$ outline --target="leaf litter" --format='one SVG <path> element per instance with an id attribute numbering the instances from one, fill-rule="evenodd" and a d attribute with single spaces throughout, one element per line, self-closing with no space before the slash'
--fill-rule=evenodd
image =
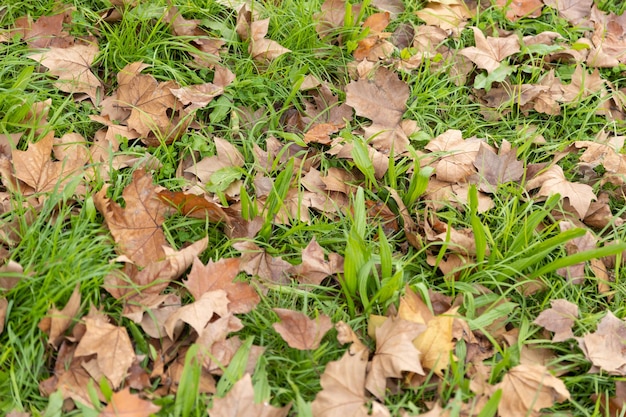
<path id="1" fill-rule="evenodd" d="M 209 415 L 246 415 L 288 416 L 293 404 L 276 407 L 260 399 L 254 373 L 265 349 L 242 340 L 243 316 L 252 313 L 271 291 L 291 285 L 304 293 L 339 284 L 345 279 L 344 257 L 310 238 L 297 256 L 282 256 L 261 238 L 267 228 L 310 224 L 319 216 L 331 221 L 353 214 L 354 190 L 375 186 L 403 160 L 414 164 L 405 174 L 416 178 L 423 173 L 422 212 L 415 210 L 415 201 L 391 193 L 396 204 L 368 200 L 367 221 L 379 225 L 386 235 L 405 232 L 407 243 L 394 248 L 405 255 L 411 247 L 424 252 L 424 260 L 446 280 L 458 280 L 463 271 L 501 249 L 480 241 L 475 223 L 465 229 L 445 221 L 447 208 L 474 216 L 491 211 L 502 187 L 521 187 L 530 205 L 559 200 L 561 213 L 551 212 L 553 224 L 560 233 L 581 229 L 585 233 L 564 243 L 564 253 L 572 256 L 601 247 L 595 233 L 610 224 L 621 225 L 604 185 L 624 187 L 624 136 L 598 132 L 594 139 L 578 140 L 559 153 L 534 143 L 545 156 L 541 165 L 522 160 L 527 145 L 477 136 L 452 128 L 434 131 L 415 113 L 411 94 L 419 87 L 406 81 L 407 75 L 427 64 L 469 86 L 468 92 L 486 120 L 499 121 L 514 111 L 557 116 L 586 98 L 603 98 L 595 114 L 616 123 L 626 118 L 624 92 L 598 69 L 626 64 L 625 24 L 621 17 L 601 11 L 590 1 L 497 1 L 494 6 L 512 22 L 540 17 L 549 7 L 570 24 L 589 28 L 578 41 L 570 44 L 555 31 L 529 36 L 495 27 L 488 31 L 468 25 L 479 11 L 478 2 L 455 0 L 425 2 L 414 13 L 421 23 L 391 32 L 395 20 L 407 13 L 401 1 L 372 1 L 378 11 L 362 19 L 362 4 L 325 0 L 313 16 L 320 41 L 349 50 L 356 63 L 348 69 L 349 81 L 318 79 L 310 73 L 301 85 L 300 105 L 287 104 L 280 128 L 290 135 L 268 137 L 264 149 L 255 144 L 253 150 L 219 136 L 209 138 L 215 152 L 180 160 L 176 175 L 182 185 L 172 189 L 154 183 L 160 165 L 151 153 L 155 147 L 175 145 L 206 122 L 199 117 L 240 82 L 228 60 L 228 41 L 206 32 L 202 19 L 187 19 L 171 3 L 163 17 L 172 35 L 191 45 L 189 66 L 213 72 L 212 82 L 181 85 L 181 81 L 154 77 L 154 64 L 130 62 L 110 80 L 103 80 L 98 36 L 73 37 L 67 30 L 73 24 L 71 9 L 49 16 L 20 18 L 0 38 L 5 45 L 22 38 L 29 50 L 26 56 L 39 64 L 54 88 L 78 101 L 90 98 L 91 120 L 103 126 L 90 139 L 73 132 L 57 138 L 48 125 L 48 102 L 33 103 L 24 121 L 34 127 L 8 135 L 1 173 L 4 188 L 15 201 L 44 203 L 53 193 L 70 193 L 78 202 L 90 194 L 115 244 L 119 268 L 104 279 L 103 287 L 123 308 L 124 317 L 140 325 L 155 354 L 146 359 L 122 322 L 114 324 L 113 316 L 93 306 L 85 316 L 78 285 L 63 308 L 52 307 L 38 326 L 47 335 L 53 372 L 39 386 L 43 396 L 59 391 L 68 408 L 89 403 L 103 415 L 150 415 L 161 410 L 152 400 L 177 391 L 186 373 L 186 354 L 198 349 L 200 391 L 213 395 Z M 335 317 L 273 307 L 280 320 L 270 325 L 288 347 L 311 352 L 328 345 L 334 320 L 339 344 L 351 344 L 338 360 L 326 362 L 310 407 L 313 416 L 390 415 L 390 397 L 424 387 L 428 379 L 441 392 L 447 373 L 463 359 L 455 355 L 465 348 L 472 396 L 456 403 L 464 415 L 480 413 L 491 399 L 497 399 L 498 416 L 528 416 L 572 399 L 564 380 L 522 341 L 520 363 L 495 371 L 487 361 L 520 331 L 504 319 L 516 306 L 505 299 L 468 309 L 461 296 L 453 299 L 429 289 L 427 298 L 408 285 L 382 315 L 368 315 L 369 337 L 362 336 Z M 554 299 L 550 307 L 538 313 L 534 325 L 553 333 L 551 344 L 575 340 L 592 373 L 624 376 L 625 321 L 608 310 L 593 332 L 581 324 L 579 306 L 566 299 Z M 262 72 L 293 52 L 268 36 L 275 22 L 244 3 L 235 7 L 236 23 L 232 28 Z M 202 261 L 210 240 L 206 236 L 173 248 L 165 223 L 174 215 L 206 220 L 231 239 L 240 256 Z M 615 259 L 598 257 L 554 270 L 570 285 L 584 285 L 591 269 L 597 279 L 614 280 Z M 249 350 L 228 393 L 215 395 L 238 354 Z M 119 146 L 131 140 L 145 147 L 147 159 L 123 160 Z M 0 296 L 0 333 L 11 316 L 9 285 Z M 418 404 L 424 415 L 443 412 L 433 389 L 434 401 Z M 535 82 L 515 83 L 513 72 L 536 70 Z M 112 178 L 130 168 L 129 183 L 118 193 Z M 251 169 L 254 180 L 244 205 L 242 173 Z M 455 52 L 451 48 L 465 30 L 474 43 Z M 284 180 L 279 167 L 291 160 L 301 167 Z M 529 65 L 523 59 L 533 53 L 542 54 L 546 67 Z M 116 3 L 106 16 L 112 23 L 126 12 Z M 488 300 L 494 292 L 476 285 L 473 293 Z M 358 27 L 364 35 L 355 41 L 345 27 Z M 564 158 L 576 159 L 576 171 L 565 171 Z M 103 380 L 115 392 L 105 395 L 97 385 Z M 9 265 L 13 241 L 2 256 Z M 613 409 L 624 400 L 607 396 Z M 551 226 L 547 221 L 535 224 L 538 231 Z"/>

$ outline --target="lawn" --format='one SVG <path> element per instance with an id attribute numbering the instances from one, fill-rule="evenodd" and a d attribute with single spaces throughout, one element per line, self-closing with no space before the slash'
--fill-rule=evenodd
<path id="1" fill-rule="evenodd" d="M 626 276 L 622 268 L 626 246 L 626 13 L 626 3 L 616 0 L 325 0 L 168 0 L 15 0 L 0 6 L 0 412 L 13 416 L 422 416 L 623 416 L 626 412 Z"/>

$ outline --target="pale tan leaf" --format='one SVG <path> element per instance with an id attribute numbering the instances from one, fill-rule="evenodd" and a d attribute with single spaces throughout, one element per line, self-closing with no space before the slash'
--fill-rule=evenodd
<path id="1" fill-rule="evenodd" d="M 286 417 L 291 407 L 291 403 L 281 408 L 274 407 L 266 403 L 256 403 L 255 400 L 254 390 L 250 374 L 246 373 L 231 389 L 223 398 L 213 398 L 213 406 L 209 411 L 209 417 L 250 417 L 254 416 L 263 417 Z"/>
<path id="2" fill-rule="evenodd" d="M 290 347 L 300 350 L 312 350 L 318 348 L 323 337 L 333 326 L 329 317 L 322 314 L 313 319 L 308 318 L 304 313 L 291 310 L 278 308 L 272 309 L 279 317 L 281 321 L 273 324 L 273 328 L 277 331 Z"/>
<path id="3" fill-rule="evenodd" d="M 543 327 L 547 330 L 554 332 L 552 340 L 554 342 L 559 342 L 574 338 L 572 327 L 578 315 L 578 306 L 564 299 L 558 299 L 556 300 L 551 300 L 551 308 L 543 311 L 536 318 L 533 323 Z"/>
<path id="4" fill-rule="evenodd" d="M 226 292 L 222 290 L 215 290 L 204 293 L 197 301 L 180 308 L 165 321 L 164 327 L 171 340 L 175 340 L 175 331 L 178 321 L 187 323 L 200 335 L 204 328 L 212 319 L 214 314 L 224 318 L 228 313 L 228 305 L 229 301 Z"/>
<path id="5" fill-rule="evenodd" d="M 116 417 L 120 416 L 129 417 L 148 417 L 158 412 L 162 408 L 149 401 L 141 399 L 138 395 L 130 393 L 130 389 L 127 387 L 122 390 L 114 393 L 108 405 L 100 412 L 99 417 Z"/>

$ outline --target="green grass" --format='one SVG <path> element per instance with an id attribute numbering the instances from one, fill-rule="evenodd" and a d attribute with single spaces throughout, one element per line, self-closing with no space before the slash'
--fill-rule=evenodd
<path id="1" fill-rule="evenodd" d="M 159 185 L 178 190 L 186 184 L 176 173 L 181 160 L 215 155 L 214 135 L 235 144 L 246 160 L 239 174 L 244 202 L 256 206 L 255 175 L 271 176 L 274 185 L 263 210 L 248 208 L 263 217 L 263 225 L 254 242 L 271 254 L 296 265 L 313 236 L 325 250 L 346 256 L 345 272 L 310 289 L 294 284 L 266 289 L 256 310 L 240 316 L 244 327 L 237 334 L 245 345 L 217 383 L 220 397 L 242 376 L 250 343 L 265 348 L 252 377 L 256 398 L 280 406 L 292 403 L 291 415 L 311 415 L 310 405 L 321 388 L 320 378 L 329 362 L 340 359 L 345 351 L 332 329 L 315 351 L 300 351 L 289 347 L 272 326 L 278 319 L 272 308 L 290 308 L 314 317 L 321 314 L 349 323 L 373 350 L 376 344 L 367 337 L 369 315 L 393 312 L 407 284 L 431 303 L 438 292 L 453 299 L 472 330 L 480 330 L 486 340 L 497 340 L 494 322 L 519 331 L 517 344 L 497 343 L 495 355 L 484 362 L 492 368 L 490 383 L 496 383 L 520 361 L 522 347 L 546 347 L 556 352 L 549 368 L 559 374 L 573 398 L 550 409 L 550 415 L 602 415 L 599 400 L 591 399 L 593 394 L 615 395 L 614 382 L 624 377 L 587 373 L 591 365 L 574 342 L 552 343 L 533 321 L 555 299 L 564 298 L 579 305 L 580 315 L 573 328 L 577 337 L 593 331 L 607 310 L 626 318 L 626 277 L 621 267 L 616 267 L 607 293 L 598 293 L 598 279 L 588 271 L 584 285 L 572 285 L 555 273 L 557 268 L 623 251 L 623 244 L 568 256 L 563 245 L 582 231 L 560 232 L 557 220 L 564 208 L 557 197 L 537 202 L 520 184 L 501 184 L 493 196 L 495 207 L 483 214 L 477 211 L 474 193 L 463 208 L 447 203 L 436 215 L 453 229 L 471 229 L 477 246 L 475 258 L 446 277 L 426 260 L 429 253 L 440 263 L 455 249 L 448 241 L 431 241 L 415 249 L 404 234 L 399 208 L 388 189 L 394 189 L 418 224 L 434 213 L 423 195 L 431 172 L 409 157 L 398 158 L 383 178 L 376 179 L 369 159 L 344 160 L 319 152 L 319 170 L 324 174 L 334 166 L 361 173 L 364 179 L 350 198 L 349 209 L 333 218 L 311 210 L 310 224 L 293 219 L 290 225 L 276 224 L 275 215 L 281 212 L 286 194 L 306 171 L 297 159 L 277 157 L 268 173 L 255 162 L 254 145 L 264 148 L 270 136 L 286 144 L 302 137 L 284 126 L 289 115 L 303 110 L 310 93 L 298 90 L 305 75 L 311 74 L 330 85 L 342 104 L 346 97 L 342 89 L 350 80 L 347 67 L 353 61 L 350 42 L 366 36 L 359 24 L 338 30 L 346 40 L 341 44 L 321 40 L 314 29 L 321 1 L 262 1 L 254 4 L 260 18 L 270 18 L 269 37 L 292 51 L 269 63 L 255 62 L 248 54 L 248 41 L 241 41 L 235 31 L 237 12 L 210 0 L 189 0 L 176 5 L 186 19 L 198 19 L 210 36 L 226 41 L 220 62 L 236 74 L 236 79 L 223 94 L 197 113 L 198 129 L 190 129 L 174 143 L 147 148 L 139 142 L 122 138 L 120 154 L 140 156 L 148 152 L 162 163 L 152 176 Z M 3 173 L 2 191 L 7 191 L 12 209 L 0 213 L 0 226 L 18 224 L 19 241 L 1 248 L 25 269 L 17 286 L 0 292 L 10 303 L 4 330 L 0 335 L 0 411 L 24 410 L 36 415 L 90 415 L 87 409 L 53 413 L 60 399 L 41 396 L 38 384 L 52 374 L 57 352 L 46 344 L 46 336 L 37 326 L 50 308 L 64 306 L 77 283 L 82 291 L 81 318 L 92 305 L 105 311 L 113 323 L 127 326 L 138 353 L 149 355 L 141 363 L 149 369 L 151 349 L 139 327 L 122 316 L 122 302 L 114 299 L 101 287 L 105 276 L 120 265 L 110 262 L 116 255 L 114 243 L 93 203 L 93 195 L 106 184 L 102 178 L 88 184 L 86 195 L 74 194 L 72 189 L 39 198 L 36 208 L 24 208 L 25 197 L 11 191 Z M 523 113 L 515 103 L 503 103 L 498 121 L 482 117 L 480 105 L 472 98 L 478 70 L 462 85 L 457 85 L 445 65 L 441 69 L 427 59 L 419 69 L 398 73 L 411 89 L 404 118 L 415 120 L 421 130 L 411 137 L 411 151 L 414 156 L 433 138 L 452 128 L 461 130 L 465 139 L 476 135 L 497 146 L 508 140 L 526 165 L 547 162 L 578 140 L 590 140 L 602 129 L 617 135 L 626 134 L 626 125 L 595 114 L 602 101 L 598 94 L 562 106 L 562 115 L 552 117 L 532 111 Z M 173 80 L 184 86 L 211 81 L 214 71 L 189 65 L 195 50 L 189 37 L 175 36 L 163 18 L 168 2 L 160 0 L 125 9 L 121 21 L 105 22 L 100 16 L 110 7 L 109 1 L 73 0 L 73 23 L 66 28 L 74 35 L 96 34 L 101 50 L 93 65 L 107 96 L 117 88 L 117 73 L 129 63 L 142 61 L 150 66 L 142 72 L 162 81 Z M 52 78 L 27 55 L 30 51 L 24 41 L 0 43 L 0 134 L 24 133 L 17 147 L 22 150 L 53 129 L 56 137 L 76 132 L 91 141 L 100 125 L 89 118 L 100 110 L 54 89 Z M 424 413 L 430 401 L 437 401 L 455 417 L 474 396 L 470 386 L 467 342 L 457 341 L 453 352 L 456 358 L 440 378 L 430 373 L 418 386 L 388 395 L 384 402 L 394 416 L 407 409 L 412 414 Z M 208 235 L 209 248 L 200 255 L 202 262 L 240 256 L 220 224 L 173 214 L 163 225 L 168 243 L 177 250 Z M 497 26 L 527 36 L 554 29 L 572 43 L 584 34 L 546 7 L 541 18 L 509 22 L 497 8 L 486 8 L 469 23 L 487 31 Z M 156 398 L 162 416 L 202 416 L 212 404 L 211 395 L 196 395 L 199 366 L 189 353 L 179 394 Z M 35 19 L 54 10 L 54 0 L 16 1 L 0 10 L 0 27 L 9 28 L 21 16 L 30 15 Z M 542 54 L 509 56 L 513 84 L 537 83 L 544 74 Z M 395 212 L 400 228 L 388 232 L 367 210 L 366 202 L 386 204 Z M 118 202 L 131 177 L 129 168 L 111 173 L 109 196 Z M 596 232 L 602 244 L 626 241 L 626 227 L 615 222 Z M 356 117 L 339 134 L 364 149 L 365 141 L 356 129 L 370 122 Z M 35 103 L 51 99 L 47 125 L 25 118 Z M 623 197 L 607 185 L 594 184 L 594 191 L 609 190 L 613 215 L 624 217 Z M 578 181 L 578 155 L 572 153 L 559 162 L 569 180 Z M 464 30 L 459 38 L 445 41 L 453 51 L 475 44 L 471 30 Z M 391 25 L 392 29 L 403 23 L 422 24 L 412 12 L 424 6 L 410 5 Z M 621 69 L 602 69 L 602 77 L 621 87 L 626 82 Z M 568 84 L 575 65 L 553 64 L 560 79 Z M 623 13 L 621 2 L 597 1 L 602 9 Z M 525 291 L 530 283 L 542 282 L 544 289 L 529 295 Z M 366 5 L 360 21 L 377 10 Z M 539 134 L 547 140 L 543 146 L 532 142 Z M 246 113 L 258 112 L 250 121 Z"/>

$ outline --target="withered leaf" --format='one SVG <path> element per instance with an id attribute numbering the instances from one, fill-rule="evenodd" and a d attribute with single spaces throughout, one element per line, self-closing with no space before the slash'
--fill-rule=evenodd
<path id="1" fill-rule="evenodd" d="M 437 375 L 442 376 L 445 370 L 447 370 L 450 363 L 450 357 L 455 345 L 453 342 L 453 328 L 457 307 L 455 307 L 441 315 L 435 316 L 426 323 L 427 328 L 413 340 L 413 344 L 422 355 L 421 359 L 421 363 L 424 368 L 431 370 Z"/>
<path id="2" fill-rule="evenodd" d="M 302 263 L 293 268 L 296 275 L 299 281 L 304 283 L 318 285 L 327 277 L 343 271 L 343 258 L 335 253 L 328 254 L 328 260 L 325 260 L 323 248 L 317 243 L 314 236 L 302 253 Z"/>
<path id="3" fill-rule="evenodd" d="M 2 297 L 0 299 L 0 335 L 3 331 L 4 327 L 7 313 L 8 305 L 8 301 L 6 298 Z"/>
<path id="4" fill-rule="evenodd" d="M 464 1 L 429 1 L 426 6 L 414 13 L 429 25 L 438 27 L 444 30 L 457 34 L 465 27 L 468 19 L 472 17 L 472 13 Z"/>
<path id="5" fill-rule="evenodd" d="M 313 319 L 309 318 L 303 313 L 287 309 L 275 308 L 273 310 L 279 317 L 281 321 L 273 324 L 274 329 L 277 331 L 290 347 L 301 350 L 312 350 L 318 348 L 323 337 L 333 326 L 329 317 L 322 314 Z"/>
<path id="6" fill-rule="evenodd" d="M 293 270 L 293 266 L 288 262 L 279 257 L 273 257 L 260 248 L 252 242 L 248 241 L 246 242 L 238 242 L 233 245 L 234 248 L 242 252 L 241 261 L 241 269 L 250 275 L 257 276 L 267 283 L 272 284 L 285 284 L 289 282 L 288 276 Z"/>
<path id="7" fill-rule="evenodd" d="M 96 56 L 99 52 L 99 46 L 95 44 L 78 44 L 65 48 L 51 47 L 49 50 L 39 53 L 32 54 L 28 57 L 37 61 L 48 68 L 51 74 L 58 77 L 58 80 L 54 83 L 55 87 L 62 91 L 70 93 L 86 93 L 95 104 L 97 101 L 98 90 L 102 87 L 101 83 L 91 70 L 91 66 Z"/>
<path id="8" fill-rule="evenodd" d="M 101 317 L 92 318 L 85 317 L 86 332 L 80 341 L 75 352 L 75 356 L 85 356 L 96 354 L 99 368 L 110 381 L 114 388 L 118 388 L 126 376 L 127 371 L 135 360 L 136 356 L 131 341 L 125 328 L 113 325 L 107 322 Z"/>
<path id="9" fill-rule="evenodd" d="M 252 286 L 244 282 L 233 282 L 240 270 L 240 258 L 223 258 L 216 262 L 210 261 L 205 266 L 197 257 L 193 263 L 192 268 L 187 277 L 183 282 L 196 301 L 206 292 L 217 290 L 225 290 L 229 301 L 228 310 L 235 314 L 247 313 L 253 310 L 260 301 L 259 296 Z"/>
<path id="10" fill-rule="evenodd" d="M 158 198 L 156 191 L 157 187 L 153 184 L 151 175 L 142 170 L 138 170 L 133 173 L 132 182 L 125 188 L 122 195 L 126 204 L 123 208 L 117 203 L 106 197 L 106 188 L 94 195 L 94 201 L 97 208 L 105 218 L 105 222 L 118 246 L 118 251 L 127 257 L 139 267 L 145 267 L 151 263 L 165 258 L 164 247 L 167 243 L 161 226 L 165 219 L 165 214 L 168 209 L 168 205 Z"/>
<path id="11" fill-rule="evenodd" d="M 599 322 L 596 332 L 587 334 L 577 340 L 583 352 L 593 365 L 589 372 L 596 373 L 601 369 L 607 372 L 611 375 L 626 375 L 626 350 L 625 346 L 626 334 L 626 323 L 622 320 L 618 319 L 610 310 L 605 317 Z"/>
<path id="12" fill-rule="evenodd" d="M 479 68 L 486 69 L 489 74 L 499 67 L 505 58 L 520 51 L 519 39 L 517 35 L 511 35 L 507 37 L 495 38 L 497 37 L 486 37 L 480 29 L 476 27 L 472 27 L 474 34 L 476 46 L 464 48 L 459 51 L 460 54 L 466 57 L 476 64 Z"/>
<path id="13" fill-rule="evenodd" d="M 547 309 L 540 313 L 533 323 L 543 327 L 548 330 L 554 332 L 552 340 L 554 342 L 560 342 L 575 337 L 572 331 L 572 327 L 578 315 L 578 306 L 564 299 L 559 299 L 555 300 L 551 300 L 551 308 Z"/>
<path id="14" fill-rule="evenodd" d="M 597 247 L 598 238 L 590 231 L 588 229 L 585 234 L 582 236 L 574 238 L 565 243 L 565 248 L 568 255 L 572 255 L 578 253 L 594 249 Z M 572 284 L 579 284 L 583 282 L 585 278 L 585 263 L 581 262 L 570 266 L 558 269 L 557 273 L 562 276 L 567 278 Z M 561 232 L 575 228 L 575 226 L 571 221 L 560 221 L 559 225 Z"/>
<path id="15" fill-rule="evenodd" d="M 109 403 L 100 413 L 99 417 L 115 417 L 119 416 L 134 417 L 148 417 L 158 412 L 162 408 L 149 401 L 141 399 L 138 395 L 130 393 L 130 389 L 127 387 L 113 394 Z"/>
<path id="16" fill-rule="evenodd" d="M 223 398 L 213 398 L 213 406 L 209 411 L 209 417 L 249 417 L 253 416 L 266 417 L 286 417 L 291 407 L 291 403 L 281 408 L 274 407 L 266 403 L 256 403 L 252 381 L 250 374 L 246 373 L 231 389 Z"/>
<path id="17" fill-rule="evenodd" d="M 183 215 L 196 218 L 205 218 L 214 222 L 229 221 L 229 217 L 225 212 L 222 207 L 215 203 L 208 200 L 202 195 L 189 194 L 181 191 L 160 190 L 157 194 L 158 198 L 179 210 Z"/>
<path id="18" fill-rule="evenodd" d="M 376 349 L 367 378 L 365 387 L 380 400 L 386 396 L 386 378 L 401 378 L 403 372 L 412 372 L 417 374 L 424 375 L 424 371 L 420 362 L 420 353 L 413 344 L 413 340 L 426 329 L 426 326 L 401 319 L 387 318 L 383 324 L 376 329 Z"/>
<path id="19" fill-rule="evenodd" d="M 215 78 L 213 83 L 208 83 L 197 85 L 192 85 L 175 89 L 170 89 L 173 95 L 177 97 L 182 104 L 186 106 L 186 110 L 190 111 L 206 107 L 215 97 L 223 94 L 225 87 L 234 81 L 235 75 L 225 67 L 219 66 L 216 70 Z"/>
<path id="20" fill-rule="evenodd" d="M 175 330 L 179 320 L 189 324 L 200 335 L 204 328 L 212 319 L 214 314 L 224 318 L 228 313 L 228 300 L 226 292 L 222 290 L 215 290 L 204 293 L 199 299 L 192 303 L 184 306 L 180 308 L 170 316 L 165 322 L 164 327 L 171 340 L 175 340 Z"/>
<path id="21" fill-rule="evenodd" d="M 573 24 L 578 24 L 590 15 L 591 7 L 593 4 L 593 0 L 543 0 L 544 4 L 547 6 L 557 9 L 559 15 Z"/>
<path id="22" fill-rule="evenodd" d="M 570 399 L 570 394 L 563 381 L 550 374 L 548 370 L 542 365 L 519 365 L 509 370 L 498 387 L 502 389 L 502 396 L 498 406 L 498 412 L 500 416 L 523 417 L 539 417 L 541 409 L 550 407 L 556 402 L 562 402 Z"/>
<path id="23" fill-rule="evenodd" d="M 505 0 L 497 0 L 496 3 L 498 6 L 503 7 L 506 12 L 506 17 L 511 20 L 515 21 L 523 17 L 537 17 L 541 15 L 541 11 L 544 3 L 540 0 L 517 0 L 513 1 Z"/>
<path id="24" fill-rule="evenodd" d="M 512 181 L 517 181 L 521 179 L 524 172 L 523 163 L 516 158 L 516 153 L 514 149 L 497 154 L 489 147 L 482 143 L 475 158 L 474 165 L 478 169 L 479 189 L 484 192 L 491 193 L 495 192 L 498 185 Z"/>
<path id="25" fill-rule="evenodd" d="M 63 309 L 59 310 L 55 308 L 50 309 L 45 317 L 41 321 L 38 327 L 43 331 L 48 333 L 48 343 L 56 348 L 58 348 L 62 340 L 63 333 L 69 328 L 72 321 L 79 312 L 81 302 L 80 287 L 78 283 L 68 301 Z"/>

